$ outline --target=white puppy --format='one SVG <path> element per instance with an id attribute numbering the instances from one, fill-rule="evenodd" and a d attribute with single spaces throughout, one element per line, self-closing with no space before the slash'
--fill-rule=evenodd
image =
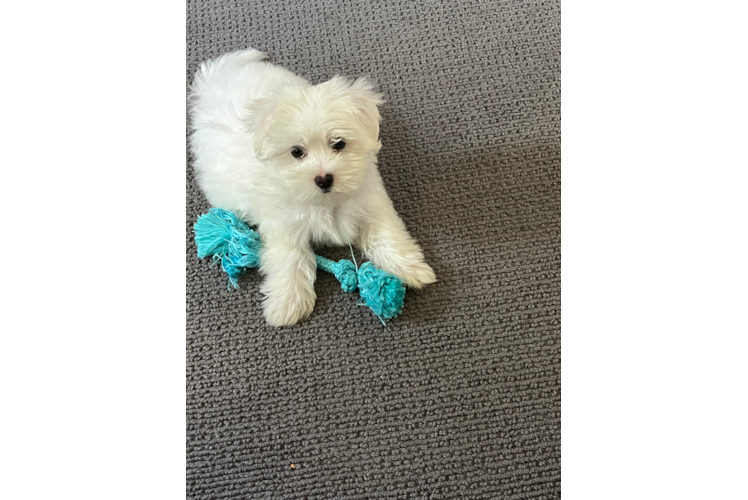
<path id="1" fill-rule="evenodd" d="M 268 323 L 277 326 L 294 324 L 312 311 L 316 298 L 313 285 L 316 277 L 316 262 L 311 243 L 359 246 L 376 266 L 399 277 L 410 287 L 417 288 L 435 281 L 435 273 L 424 261 L 422 251 L 406 230 L 384 188 L 377 166 L 381 95 L 374 93 L 371 84 L 362 78 L 352 82 L 337 76 L 326 82 L 313 86 L 304 79 L 265 61 L 267 55 L 248 48 L 202 64 L 194 79 L 190 101 L 192 132 L 190 142 L 195 161 L 196 179 L 211 205 L 232 211 L 258 230 L 262 237 L 261 272 L 266 276 L 262 285 L 264 314 Z"/>

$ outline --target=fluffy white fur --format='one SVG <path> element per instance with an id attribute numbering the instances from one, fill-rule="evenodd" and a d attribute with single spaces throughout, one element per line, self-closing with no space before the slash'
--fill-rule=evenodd
<path id="1" fill-rule="evenodd" d="M 198 182 L 211 205 L 235 212 L 261 234 L 264 246 L 261 258 L 261 272 L 266 276 L 262 285 L 264 314 L 268 323 L 277 326 L 294 324 L 312 311 L 316 298 L 313 285 L 316 277 L 316 265 L 312 244 L 358 245 L 375 265 L 401 278 L 408 286 L 417 288 L 435 281 L 435 273 L 424 261 L 422 251 L 406 230 L 384 188 L 377 166 L 381 96 L 372 90 L 372 85 L 362 78 L 352 82 L 337 76 L 326 82 L 313 86 L 304 79 L 265 61 L 267 55 L 248 48 L 202 64 L 195 77 L 190 100 L 190 108 L 193 131 L 190 138 Z M 333 183 L 327 192 L 315 184 L 315 178 L 333 175 Z M 305 156 L 297 158 L 291 154 L 294 147 L 301 148 Z M 342 150 L 332 149 L 341 140 L 346 143 Z"/>

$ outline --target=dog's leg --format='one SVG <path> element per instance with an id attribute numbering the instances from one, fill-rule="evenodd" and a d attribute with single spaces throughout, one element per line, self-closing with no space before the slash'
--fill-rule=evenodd
<path id="1" fill-rule="evenodd" d="M 402 279 L 409 287 L 418 288 L 436 281 L 435 273 L 429 265 L 424 262 L 424 257 L 421 249 L 409 234 L 404 224 L 396 212 L 390 200 L 386 196 L 378 198 L 380 205 L 369 210 L 367 219 L 363 222 L 360 232 L 358 244 L 371 261 L 380 268 Z"/>
<path id="2" fill-rule="evenodd" d="M 265 296 L 263 304 L 265 318 L 270 325 L 277 326 L 293 325 L 310 314 L 313 309 L 316 299 L 314 284 L 316 277 L 316 264 L 314 252 L 308 244 L 301 245 L 291 241 L 285 234 L 272 233 L 263 235 L 264 245 L 261 256 L 261 272 L 266 275 L 260 289 Z"/>

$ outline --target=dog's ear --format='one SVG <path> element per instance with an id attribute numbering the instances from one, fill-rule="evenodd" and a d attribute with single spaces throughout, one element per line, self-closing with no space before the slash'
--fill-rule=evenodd
<path id="1" fill-rule="evenodd" d="M 267 133 L 269 128 L 273 121 L 273 117 L 277 106 L 277 98 L 273 97 L 267 97 L 254 100 L 248 105 L 242 118 L 247 133 L 251 133 L 255 135 L 254 145 L 255 153 L 258 158 L 264 158 L 267 154 Z"/>
<path id="2" fill-rule="evenodd" d="M 377 151 L 381 148 L 381 144 L 379 140 L 379 129 L 380 117 L 379 108 L 384 102 L 382 94 L 378 93 L 374 91 L 374 85 L 364 77 L 360 77 L 351 83 L 346 93 L 352 101 L 356 115 L 362 124 L 368 138 Z"/>
<path id="3" fill-rule="evenodd" d="M 353 82 L 341 76 L 335 76 L 330 80 L 319 85 L 333 96 L 346 100 L 351 106 L 355 116 L 361 124 L 371 148 L 377 151 L 382 147 L 379 141 L 379 128 L 380 116 L 378 106 L 384 103 L 382 95 L 374 91 L 374 85 L 364 77 L 359 78 Z"/>

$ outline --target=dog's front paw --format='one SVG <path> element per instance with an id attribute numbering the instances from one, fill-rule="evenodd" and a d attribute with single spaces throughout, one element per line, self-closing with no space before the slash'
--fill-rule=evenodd
<path id="1" fill-rule="evenodd" d="M 412 288 L 419 289 L 426 285 L 434 283 L 436 279 L 435 273 L 431 267 L 423 261 L 423 256 L 419 249 L 415 251 L 407 253 L 381 252 L 369 256 L 375 265 L 381 269 L 400 278 L 408 287 Z"/>
<path id="2" fill-rule="evenodd" d="M 419 262 L 402 268 L 401 274 L 400 278 L 404 281 L 407 286 L 412 288 L 419 289 L 426 285 L 434 283 L 436 280 L 435 274 L 432 268 L 424 262 Z"/>
<path id="3" fill-rule="evenodd" d="M 268 290 L 263 304 L 264 316 L 268 324 L 272 326 L 288 326 L 293 325 L 305 318 L 312 312 L 316 299 L 316 295 L 312 286 L 305 286 L 292 286 L 278 287 Z"/>

